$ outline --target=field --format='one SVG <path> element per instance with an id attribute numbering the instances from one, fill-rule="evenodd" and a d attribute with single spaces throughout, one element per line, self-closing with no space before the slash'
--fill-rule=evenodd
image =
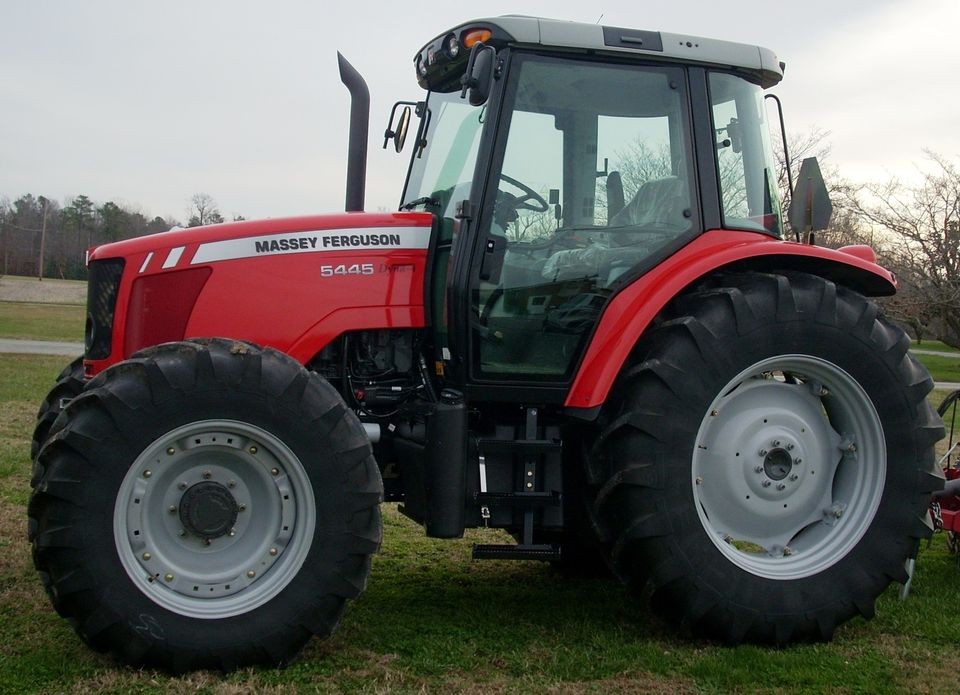
<path id="1" fill-rule="evenodd" d="M 52 610 L 32 567 L 25 530 L 29 480 L 29 443 L 37 405 L 67 358 L 0 354 L 0 692 L 182 692 L 225 693 L 260 692 L 680 693 L 773 692 L 957 693 L 960 682 L 954 659 L 960 640 L 952 615 L 960 573 L 957 558 L 947 553 L 942 534 L 921 551 L 910 600 L 900 602 L 894 585 L 880 599 L 874 621 L 855 620 L 838 630 L 834 642 L 778 649 L 750 646 L 731 648 L 708 642 L 663 624 L 652 611 L 612 580 L 563 578 L 545 564 L 473 561 L 469 558 L 472 543 L 504 542 L 494 531 L 471 531 L 463 541 L 433 541 L 389 504 L 384 507 L 384 545 L 375 559 L 369 589 L 348 611 L 339 631 L 328 642 L 312 641 L 298 661 L 284 670 L 252 669 L 227 675 L 203 672 L 180 677 L 125 668 L 85 647 L 67 623 Z M 46 311 L 62 309 L 0 301 L 0 337 L 50 336 L 69 313 L 52 320 Z M 935 405 L 949 392 L 938 389 L 929 398 Z M 949 359 L 939 367 L 957 369 Z"/>
<path id="2" fill-rule="evenodd" d="M 839 630 L 833 643 L 776 649 L 746 646 L 731 649 L 684 635 L 666 626 L 612 580 L 563 579 L 547 566 L 534 563 L 470 562 L 470 543 L 491 542 L 486 532 L 473 531 L 463 541 L 431 541 L 389 504 L 385 510 L 385 543 L 375 562 L 369 589 L 350 609 L 339 632 L 328 642 L 313 641 L 298 662 L 284 670 L 250 670 L 229 675 L 201 673 L 179 678 L 118 667 L 109 659 L 90 652 L 50 607 L 31 566 L 24 528 L 29 472 L 29 440 L 37 400 L 61 366 L 62 358 L 3 355 L 0 359 L 0 639 L 0 692 L 69 691 L 263 692 L 290 688 L 326 692 L 731 692 L 956 692 L 960 684 L 952 657 L 960 645 L 960 636 L 944 610 L 951 605 L 960 576 L 956 559 L 946 553 L 942 536 L 921 554 L 910 600 L 899 602 L 894 586 L 881 598 L 874 621 L 856 620 Z"/>

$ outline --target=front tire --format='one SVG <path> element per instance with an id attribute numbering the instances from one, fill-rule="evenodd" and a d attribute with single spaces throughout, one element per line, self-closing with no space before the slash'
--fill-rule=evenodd
<path id="1" fill-rule="evenodd" d="M 59 373 L 54 386 L 45 398 L 38 410 L 36 423 L 31 444 L 31 459 L 36 460 L 38 453 L 46 441 L 50 428 L 66 404 L 81 393 L 85 387 L 83 357 L 79 356 L 72 361 Z"/>
<path id="2" fill-rule="evenodd" d="M 858 294 L 811 275 L 748 274 L 725 277 L 674 302 L 657 327 L 640 341 L 601 414 L 602 430 L 589 463 L 589 478 L 595 483 L 592 514 L 616 571 L 637 590 L 651 578 L 653 607 L 693 631 L 736 644 L 744 640 L 775 643 L 830 638 L 835 627 L 858 613 L 871 618 L 876 598 L 891 581 L 906 581 L 904 562 L 916 554 L 919 540 L 930 535 L 925 509 L 932 491 L 942 486 L 932 447 L 943 435 L 942 425 L 924 398 L 933 386 L 928 373 L 908 354 L 909 338 L 878 315 L 877 308 Z"/>
<path id="3" fill-rule="evenodd" d="M 176 672 L 200 668 L 230 669 L 253 664 L 281 665 L 290 661 L 312 635 L 329 636 L 339 622 L 347 600 L 361 594 L 382 535 L 379 508 L 383 488 L 365 431 L 331 386 L 281 353 L 223 339 L 170 344 L 149 350 L 104 372 L 70 403 L 56 423 L 39 457 L 44 471 L 28 506 L 35 564 L 58 612 L 72 621 L 82 639 L 95 649 L 112 651 L 129 664 L 158 666 Z"/>

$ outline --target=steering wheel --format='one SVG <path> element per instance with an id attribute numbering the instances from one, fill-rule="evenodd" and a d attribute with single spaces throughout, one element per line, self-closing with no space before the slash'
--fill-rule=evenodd
<path id="1" fill-rule="evenodd" d="M 522 197 L 516 198 L 510 203 L 514 210 L 524 209 L 539 213 L 546 212 L 549 208 L 548 202 L 540 195 L 530 187 L 507 175 L 501 173 L 500 178 L 518 189 L 524 194 Z"/>

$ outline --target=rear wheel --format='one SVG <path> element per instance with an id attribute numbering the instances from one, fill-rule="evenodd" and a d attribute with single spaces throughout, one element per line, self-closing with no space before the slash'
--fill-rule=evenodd
<path id="1" fill-rule="evenodd" d="M 933 385 L 925 370 L 908 354 L 908 336 L 878 316 L 876 307 L 859 295 L 815 276 L 753 274 L 723 278 L 715 287 L 694 292 L 675 302 L 659 325 L 639 343 L 601 415 L 602 430 L 589 464 L 589 478 L 595 482 L 592 512 L 616 571 L 636 588 L 653 579 L 653 606 L 694 630 L 731 642 L 828 639 L 836 626 L 858 613 L 870 618 L 876 598 L 891 580 L 906 581 L 904 562 L 915 555 L 919 539 L 930 535 L 925 513 L 930 492 L 942 486 L 932 446 L 943 435 L 941 424 L 924 398 Z"/>
<path id="2" fill-rule="evenodd" d="M 163 345 L 105 371 L 68 405 L 40 456 L 43 473 L 28 507 L 35 563 L 58 612 L 71 619 L 81 637 L 95 649 L 113 651 L 126 661 L 180 671 L 197 668 L 233 668 L 256 663 L 283 664 L 292 659 L 312 634 L 327 636 L 335 629 L 347 601 L 363 591 L 381 534 L 379 507 L 383 487 L 363 428 L 330 385 L 281 353 L 227 341 L 214 340 Z"/>

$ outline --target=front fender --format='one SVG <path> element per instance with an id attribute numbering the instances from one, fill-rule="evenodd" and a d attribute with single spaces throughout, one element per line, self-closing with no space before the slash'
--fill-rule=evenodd
<path id="1" fill-rule="evenodd" d="M 619 292 L 606 306 L 565 401 L 567 408 L 590 409 L 602 405 L 633 346 L 661 310 L 683 290 L 709 274 L 722 270 L 730 272 L 792 270 L 812 273 L 852 288 L 868 296 L 884 296 L 896 293 L 896 281 L 892 273 L 869 260 L 870 255 L 861 247 L 853 247 L 847 252 L 774 239 L 754 233 L 714 230 L 703 234 Z"/>

